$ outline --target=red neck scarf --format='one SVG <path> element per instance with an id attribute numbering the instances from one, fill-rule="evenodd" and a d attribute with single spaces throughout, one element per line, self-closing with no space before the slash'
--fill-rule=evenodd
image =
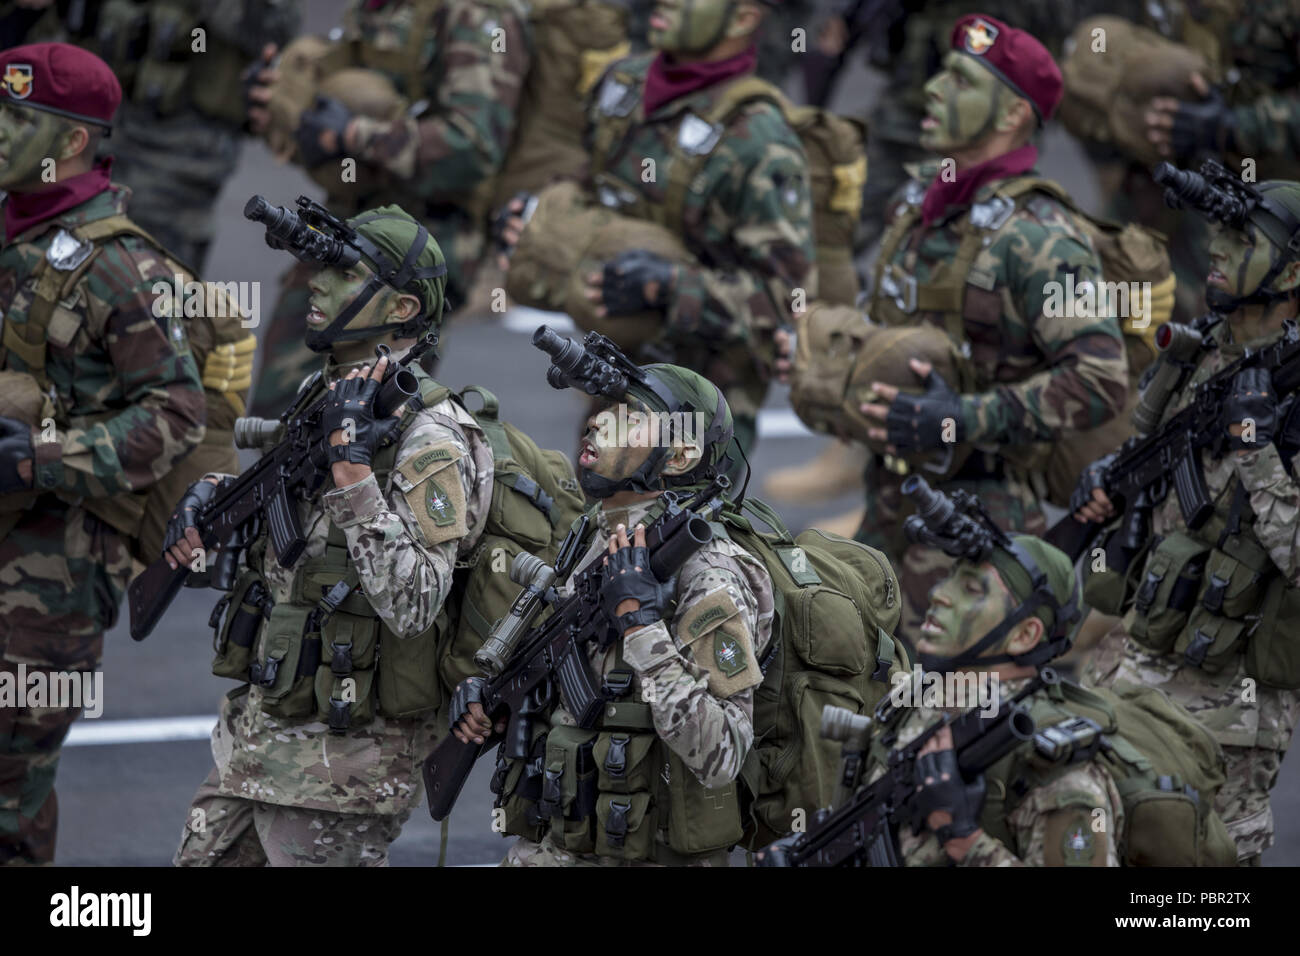
<path id="1" fill-rule="evenodd" d="M 922 226 L 927 227 L 942 216 L 949 207 L 956 206 L 961 207 L 969 205 L 979 188 L 989 182 L 1023 174 L 1032 169 L 1037 159 L 1037 148 L 1031 144 L 1026 144 L 1018 149 L 959 171 L 953 181 L 944 181 L 940 172 L 927 189 L 922 204 Z"/>
<path id="2" fill-rule="evenodd" d="M 643 96 L 645 115 L 650 115 L 664 105 L 681 97 L 731 78 L 754 70 L 758 53 L 755 45 L 739 54 L 723 60 L 708 62 L 704 61 L 669 63 L 661 51 L 651 63 L 646 77 Z"/>
<path id="3" fill-rule="evenodd" d="M 48 190 L 32 193 L 10 193 L 5 203 L 5 239 L 10 242 L 29 229 L 83 203 L 109 188 L 111 160 L 103 160 L 89 171 L 58 183 Z"/>

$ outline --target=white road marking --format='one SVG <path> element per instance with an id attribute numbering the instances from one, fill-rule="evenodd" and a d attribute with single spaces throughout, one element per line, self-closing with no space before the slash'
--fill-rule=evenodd
<path id="1" fill-rule="evenodd" d="M 208 739 L 217 720 L 216 714 L 180 717 L 119 720 L 80 720 L 72 726 L 63 746 L 96 746 Z"/>

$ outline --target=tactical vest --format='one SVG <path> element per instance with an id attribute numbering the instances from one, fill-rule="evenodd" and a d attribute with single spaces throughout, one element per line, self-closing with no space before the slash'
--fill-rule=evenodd
<path id="1" fill-rule="evenodd" d="M 169 116 L 191 105 L 207 117 L 240 127 L 246 119 L 241 76 L 249 57 L 213 30 L 204 29 L 202 52 L 196 52 L 194 30 L 203 26 L 204 19 L 195 0 L 106 0 L 100 8 L 94 35 L 74 37 L 73 41 L 101 56 L 120 80 L 126 99 L 153 110 L 158 116 Z"/>
<path id="2" fill-rule="evenodd" d="M 1007 820 L 1032 790 L 1049 784 L 1079 764 L 1094 760 L 1109 771 L 1124 808 L 1124 827 L 1115 836 L 1120 863 L 1135 866 L 1235 866 L 1236 848 L 1214 806 L 1215 795 L 1224 781 L 1223 754 L 1207 729 L 1155 687 L 1123 687 L 1112 690 L 1089 690 L 1064 680 L 1033 695 L 1026 702 L 1038 736 L 1048 738 L 1056 751 L 1050 758 L 1029 739 L 985 772 L 986 796 L 980 815 L 980 828 L 1018 855 L 1023 853 Z M 891 727 L 903 710 L 890 706 L 877 713 L 883 733 L 874 734 L 868 759 L 876 767 L 888 766 Z"/>
<path id="3" fill-rule="evenodd" d="M 964 329 L 972 304 L 967 294 L 969 287 L 992 292 L 992 278 L 973 268 L 980 251 L 994 243 L 1000 230 L 1032 199 L 1046 195 L 1070 209 L 1093 244 L 1102 263 L 1103 281 L 1123 285 L 1140 280 L 1152 284 L 1149 314 L 1143 311 L 1141 298 L 1129 301 L 1128 315 L 1120 319 L 1128 364 L 1129 394 L 1127 407 L 1103 425 L 1072 436 L 1068 444 L 1043 442 L 1024 446 L 1002 446 L 998 453 L 1026 473 L 1046 472 L 1043 491 L 1050 502 L 1065 507 L 1081 468 L 1116 447 L 1129 435 L 1129 416 L 1137 400 L 1139 377 L 1155 357 L 1154 333 L 1172 312 L 1175 280 L 1159 233 L 1133 225 L 1123 226 L 1085 214 L 1059 184 L 1039 177 L 1021 176 L 1000 181 L 988 198 L 975 204 L 957 223 L 958 247 L 951 259 L 938 265 L 928 281 L 919 283 L 897 255 L 919 226 L 926 185 L 914 179 L 906 185 L 900 210 L 885 232 L 876 262 L 869 314 L 873 320 L 890 326 L 916 325 L 918 313 L 938 314 L 944 330 L 963 357 L 971 357 L 971 345 Z M 985 392 L 996 386 L 985 370 L 971 365 L 961 373 L 960 391 Z"/>
<path id="4" fill-rule="evenodd" d="M 480 672 L 472 657 L 519 591 L 504 572 L 515 555 L 525 549 L 550 562 L 581 501 L 572 467 L 560 452 L 543 450 L 498 417 L 496 398 L 472 385 L 457 396 L 416 365 L 408 367 L 419 381 L 422 408 L 431 408 L 450 398 L 464 409 L 464 393 L 478 393 L 484 404 L 479 412 L 469 412 L 493 452 L 493 487 L 484 523 L 473 551 L 458 558 L 452 586 L 431 627 L 413 638 L 398 638 L 372 609 L 349 557 L 345 532 L 329 523 L 324 553 L 295 566 L 290 600 L 276 605 L 260 571 L 267 547 L 265 535 L 249 548 L 249 568 L 214 610 L 209 624 L 216 630 L 214 675 L 260 684 L 265 713 L 298 720 L 315 714 L 338 732 L 380 716 L 402 719 L 441 706 L 443 686 L 455 686 L 465 677 Z M 380 487 L 385 487 L 396 463 L 397 439 L 375 452 L 371 466 Z M 318 373 L 285 414 L 292 416 L 317 400 L 327 390 L 324 376 Z M 406 409 L 397 436 L 409 426 L 417 411 Z M 265 635 L 259 658 L 256 640 L 264 625 Z"/>
<path id="5" fill-rule="evenodd" d="M 624 65 L 614 65 L 598 93 L 596 120 L 592 131 L 591 172 L 600 202 L 627 215 L 659 222 L 674 234 L 683 235 L 686 201 L 714 148 L 721 142 L 731 121 L 750 103 L 764 100 L 777 108 L 800 139 L 807 155 L 812 191 L 813 228 L 819 279 L 817 299 L 852 306 L 856 301 L 860 285 L 852 259 L 853 232 L 861 213 L 862 192 L 866 182 L 865 128 L 860 124 L 815 107 L 795 107 L 776 87 L 750 74 L 729 81 L 703 115 L 687 111 L 679 121 L 668 167 L 664 201 L 660 204 L 646 203 L 639 184 L 623 182 L 607 165 L 614 150 L 622 143 L 635 122 L 644 120 L 643 94 L 644 74 Z"/>
<path id="6" fill-rule="evenodd" d="M 237 471 L 233 442 L 234 417 L 244 412 L 256 347 L 256 336 L 244 329 L 236 305 L 218 288 L 216 304 L 205 299 L 204 314 L 197 319 L 206 325 L 204 337 L 212 343 L 205 354 L 198 354 L 207 408 L 207 425 L 202 442 L 157 482 L 138 492 L 74 501 L 130 539 L 136 558 L 148 562 L 158 558 L 167 517 L 188 486 L 208 471 Z M 24 323 L 5 322 L 3 330 L 3 366 L 9 366 L 9 355 L 17 356 L 45 393 L 52 387 L 46 372 L 47 342 L 75 334 L 80 323 L 59 306 L 77 297 L 103 248 L 120 236 L 136 236 L 151 246 L 162 258 L 171 276 L 179 275 L 185 284 L 195 277 L 191 269 L 171 257 L 153 237 L 125 215 L 117 214 L 58 231 L 29 278 L 36 281 L 34 297 Z M 117 411 L 73 418 L 56 396 L 53 418 L 60 429 L 86 428 L 115 415 Z M 210 315 L 208 311 L 224 312 L 224 316 Z M 184 303 L 172 303 L 181 311 Z"/>

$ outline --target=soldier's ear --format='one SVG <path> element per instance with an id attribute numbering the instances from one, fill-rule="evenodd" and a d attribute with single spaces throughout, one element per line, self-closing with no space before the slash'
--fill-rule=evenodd
<path id="1" fill-rule="evenodd" d="M 90 155 L 92 137 L 85 125 L 69 124 L 61 133 L 58 142 L 58 161 L 68 161 L 84 155 L 87 160 L 93 161 L 93 155 Z"/>
<path id="2" fill-rule="evenodd" d="M 421 304 L 419 298 L 413 295 L 402 293 L 391 296 L 388 312 L 388 318 L 395 321 L 404 321 L 412 318 L 418 314 L 421 308 Z"/>
<path id="3" fill-rule="evenodd" d="M 684 474 L 692 470 L 699 461 L 701 453 L 698 440 L 692 441 L 675 441 L 667 461 L 663 469 L 663 474 L 674 476 Z"/>
<path id="4" fill-rule="evenodd" d="M 1014 628 L 1005 645 L 1006 652 L 1015 655 L 1026 653 L 1039 643 L 1043 638 L 1045 630 L 1042 620 L 1036 616 L 1030 616 L 1021 622 Z"/>
<path id="5" fill-rule="evenodd" d="M 1278 291 L 1294 291 L 1300 288 L 1300 260 L 1293 260 L 1283 268 L 1272 286 Z"/>
<path id="6" fill-rule="evenodd" d="M 749 0 L 742 0 L 732 17 L 731 22 L 724 35 L 731 38 L 747 36 L 757 31 L 764 15 L 764 10 L 760 5 Z"/>
<path id="7" fill-rule="evenodd" d="M 996 124 L 997 131 L 1015 133 L 1018 139 L 1028 140 L 1032 135 L 1036 120 L 1032 106 L 1023 98 L 1012 95 L 1003 96 L 1003 101 Z"/>

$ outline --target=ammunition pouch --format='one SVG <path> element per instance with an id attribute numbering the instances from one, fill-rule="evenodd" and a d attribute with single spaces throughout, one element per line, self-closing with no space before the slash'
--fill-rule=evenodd
<path id="1" fill-rule="evenodd" d="M 1300 590 L 1291 585 L 1279 574 L 1269 584 L 1260 607 L 1259 618 L 1249 636 L 1245 658 L 1246 673 L 1265 686 L 1288 690 L 1300 689 L 1300 638 L 1297 634 L 1297 624 L 1300 620 Z"/>
<path id="2" fill-rule="evenodd" d="M 1145 565 L 1134 596 L 1133 617 L 1128 632 L 1137 642 L 1154 651 L 1163 653 L 1171 647 L 1187 622 L 1200 590 L 1210 546 L 1184 533 L 1175 531 L 1155 545 Z"/>
<path id="3" fill-rule="evenodd" d="M 212 669 L 213 675 L 242 681 L 250 681 L 250 666 L 253 660 L 255 643 L 263 624 L 268 620 L 274 604 L 264 580 L 259 572 L 247 568 L 237 579 L 234 588 L 217 603 L 209 619 L 209 624 L 214 630 L 214 658 Z"/>
<path id="4" fill-rule="evenodd" d="M 1119 530 L 1108 534 L 1104 547 L 1104 564 L 1101 570 L 1092 569 L 1090 556 L 1084 556 L 1083 596 L 1085 604 L 1103 614 L 1110 615 L 1122 615 L 1133 600 L 1141 580 L 1151 540 L 1147 539 L 1134 555 L 1125 555 L 1119 543 Z"/>

